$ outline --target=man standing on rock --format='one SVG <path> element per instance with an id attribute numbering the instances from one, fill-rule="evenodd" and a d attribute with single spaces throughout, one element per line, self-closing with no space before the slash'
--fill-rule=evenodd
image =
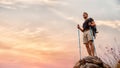
<path id="1" fill-rule="evenodd" d="M 83 17 L 85 20 L 83 24 L 83 28 L 80 27 L 78 23 L 77 28 L 83 32 L 83 42 L 86 46 L 87 51 L 90 56 L 94 56 L 94 52 L 95 52 L 93 41 L 94 41 L 93 37 L 94 33 L 93 28 L 91 33 L 91 27 L 95 27 L 96 25 L 93 19 L 92 18 L 88 18 L 88 14 L 89 13 L 85 12 L 83 13 Z M 97 33 L 96 30 L 95 28 L 95 33 Z"/>

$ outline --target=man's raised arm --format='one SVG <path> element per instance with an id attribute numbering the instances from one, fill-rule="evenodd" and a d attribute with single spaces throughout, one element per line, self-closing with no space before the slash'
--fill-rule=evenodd
<path id="1" fill-rule="evenodd" d="M 83 32 L 85 30 L 83 29 L 79 26 L 79 25 L 78 23 L 77 28 Z"/>

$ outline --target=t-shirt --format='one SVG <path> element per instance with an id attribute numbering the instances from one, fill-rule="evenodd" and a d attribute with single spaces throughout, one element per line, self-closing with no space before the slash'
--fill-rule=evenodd
<path id="1" fill-rule="evenodd" d="M 84 21 L 83 26 L 84 31 L 89 29 L 90 28 L 89 23 L 90 23 L 95 20 L 91 19 L 93 18 L 88 18 L 88 19 Z"/>

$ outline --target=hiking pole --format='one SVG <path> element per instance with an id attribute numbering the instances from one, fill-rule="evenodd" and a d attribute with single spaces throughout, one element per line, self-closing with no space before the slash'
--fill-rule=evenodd
<path id="1" fill-rule="evenodd" d="M 81 51 L 80 40 L 80 30 L 78 28 L 78 43 L 79 49 L 80 59 L 81 61 Z"/>
<path id="2" fill-rule="evenodd" d="M 97 57 L 97 55 L 96 48 L 94 42 L 94 38 L 92 33 L 93 33 L 91 26 L 90 28 L 90 33 L 92 37 L 94 49 L 94 55 L 95 53 Z"/>

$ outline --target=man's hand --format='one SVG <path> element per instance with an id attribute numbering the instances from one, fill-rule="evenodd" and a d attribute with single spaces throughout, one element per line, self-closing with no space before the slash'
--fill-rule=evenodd
<path id="1" fill-rule="evenodd" d="M 78 29 L 80 29 L 79 23 L 77 26 Z"/>
<path id="2" fill-rule="evenodd" d="M 88 23 L 88 24 L 90 27 L 92 23 Z"/>
<path id="3" fill-rule="evenodd" d="M 90 26 L 95 26 L 96 25 L 94 21 L 91 22 L 87 24 Z"/>
<path id="4" fill-rule="evenodd" d="M 79 25 L 78 23 L 77 28 L 83 32 L 84 31 Z"/>

